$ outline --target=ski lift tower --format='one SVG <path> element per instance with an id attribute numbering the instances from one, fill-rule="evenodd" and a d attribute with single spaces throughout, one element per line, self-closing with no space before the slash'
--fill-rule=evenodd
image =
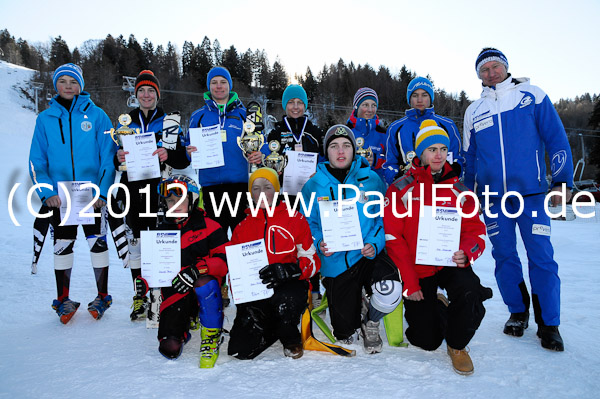
<path id="1" fill-rule="evenodd" d="M 44 88 L 44 84 L 40 82 L 33 82 L 32 81 L 31 86 L 35 93 L 35 106 L 36 114 L 39 114 L 38 103 L 38 93 Z"/>
<path id="2" fill-rule="evenodd" d="M 134 92 L 135 90 L 135 83 L 136 77 L 123 76 L 123 80 L 122 89 L 125 91 L 129 91 L 130 95 L 127 100 L 127 106 L 131 108 L 135 108 L 139 106 L 139 103 L 136 97 Z"/>

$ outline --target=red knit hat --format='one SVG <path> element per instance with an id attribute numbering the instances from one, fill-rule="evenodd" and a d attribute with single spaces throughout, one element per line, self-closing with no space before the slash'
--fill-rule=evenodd
<path id="1" fill-rule="evenodd" d="M 151 86 L 156 90 L 158 98 L 160 98 L 160 83 L 151 70 L 144 70 L 139 73 L 136 79 L 135 84 L 135 94 L 137 95 L 138 89 L 142 86 Z"/>

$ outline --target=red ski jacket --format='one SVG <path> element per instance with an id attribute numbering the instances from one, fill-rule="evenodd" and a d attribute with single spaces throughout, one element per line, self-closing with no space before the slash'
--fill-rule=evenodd
<path id="1" fill-rule="evenodd" d="M 252 217 L 250 209 L 246 209 L 247 216 L 234 230 L 229 245 L 244 243 L 264 238 L 269 264 L 278 263 L 298 263 L 302 272 L 300 279 L 307 280 L 320 270 L 320 260 L 316 253 L 308 222 L 303 215 L 296 211 L 291 217 L 284 202 L 280 202 L 275 208 L 273 216 L 269 217 L 265 209 L 259 209 L 256 217 Z"/>
<path id="2" fill-rule="evenodd" d="M 463 197 L 461 203 L 457 205 L 457 198 L 460 193 L 469 190 L 459 180 L 451 165 L 446 162 L 439 182 L 435 183 L 429 166 L 422 167 L 416 157 L 413 161 L 413 166 L 405 175 L 393 182 L 388 189 L 386 195 L 384 215 L 384 228 L 386 236 L 386 247 L 389 255 L 399 269 L 404 283 L 404 296 L 408 296 L 421 289 L 419 279 L 434 275 L 444 267 L 440 266 L 421 265 L 415 263 L 419 223 L 419 218 L 421 206 L 432 206 L 433 195 L 432 186 L 436 184 L 436 207 L 453 207 L 459 205 L 464 214 L 470 214 L 475 211 L 476 201 L 470 196 Z M 475 216 L 462 218 L 459 249 L 463 251 L 471 263 L 481 255 L 485 247 L 485 226 L 476 212 Z M 407 212 L 409 199 L 413 208 L 408 216 L 398 217 L 394 215 L 392 206 L 397 214 L 403 214 Z M 452 185 L 452 188 L 439 188 L 441 184 Z M 443 197 L 450 198 L 450 201 L 441 201 Z M 412 199 L 408 198 L 411 192 Z"/>

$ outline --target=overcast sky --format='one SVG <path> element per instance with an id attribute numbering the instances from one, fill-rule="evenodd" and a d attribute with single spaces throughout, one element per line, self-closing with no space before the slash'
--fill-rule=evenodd
<path id="1" fill-rule="evenodd" d="M 218 39 L 223 50 L 233 44 L 238 51 L 265 49 L 272 64 L 278 56 L 291 79 L 297 73 L 304 73 L 308 65 L 316 75 L 325 64 L 335 63 L 341 58 L 347 63 L 353 61 L 355 65 L 369 63 L 375 70 L 383 64 L 396 74 L 403 64 L 419 75 L 430 75 L 437 87 L 453 93 L 464 90 L 471 100 L 479 97 L 481 86 L 474 69 L 475 58 L 482 48 L 488 46 L 499 48 L 507 56 L 513 77 L 530 77 L 532 83 L 539 86 L 555 101 L 561 98 L 573 98 L 584 93 L 600 93 L 600 47 L 597 27 L 600 22 L 600 0 L 540 1 L 515 0 L 477 1 L 405 1 L 399 0 L 339 1 L 249 1 L 235 0 L 213 1 L 121 1 L 109 0 L 84 2 L 67 0 L 57 2 L 24 0 L 0 0 L 0 29 L 6 28 L 16 38 L 21 37 L 31 43 L 46 42 L 60 34 L 72 50 L 88 39 L 104 39 L 107 34 L 128 36 L 133 33 L 140 43 L 147 37 L 155 46 L 172 41 L 180 53 L 186 39 L 198 45 L 206 35 L 212 41 Z"/>

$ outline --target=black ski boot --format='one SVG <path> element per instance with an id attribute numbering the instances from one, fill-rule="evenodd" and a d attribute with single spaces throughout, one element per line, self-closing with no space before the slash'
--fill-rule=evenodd
<path id="1" fill-rule="evenodd" d="M 511 313 L 511 316 L 505 324 L 503 332 L 508 335 L 519 337 L 523 336 L 524 330 L 528 328 L 529 313 L 527 310 L 526 312 L 516 313 Z"/>
<path id="2" fill-rule="evenodd" d="M 558 329 L 558 326 L 552 326 L 538 325 L 537 336 L 541 339 L 541 343 L 542 347 L 551 350 L 560 352 L 564 351 L 564 344 L 561 336 Z"/>

